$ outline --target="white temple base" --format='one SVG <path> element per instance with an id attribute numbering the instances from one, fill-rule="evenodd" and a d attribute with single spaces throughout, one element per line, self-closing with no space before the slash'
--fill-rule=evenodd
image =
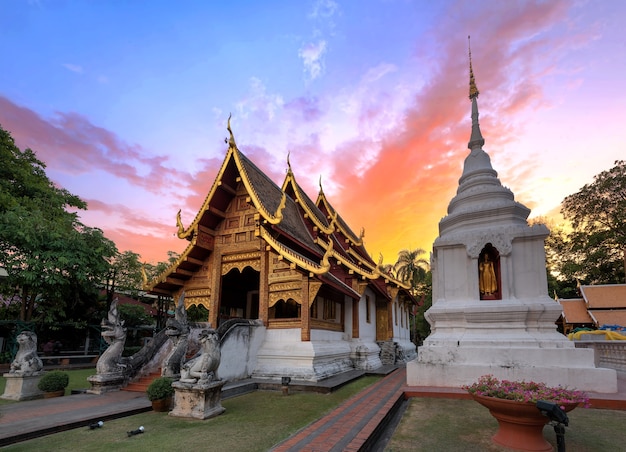
<path id="1" fill-rule="evenodd" d="M 313 330 L 311 340 L 302 342 L 300 338 L 300 329 L 271 329 L 266 332 L 265 340 L 257 353 L 257 365 L 252 375 L 253 378 L 270 379 L 275 379 L 287 376 L 295 380 L 316 382 L 340 373 L 354 369 L 350 357 L 351 351 L 349 343 L 341 340 L 342 333 L 318 330 Z"/>
<path id="2" fill-rule="evenodd" d="M 353 364 L 356 369 L 369 371 L 380 368 L 382 365 L 380 358 L 380 347 L 374 342 L 355 339 L 350 344 L 352 351 L 350 356 Z"/>
<path id="3" fill-rule="evenodd" d="M 606 393 L 617 393 L 617 373 L 612 369 L 594 367 L 594 355 L 592 350 L 569 348 L 558 348 L 548 349 L 519 347 L 515 348 L 499 348 L 495 343 L 490 347 L 419 347 L 417 359 L 407 363 L 407 385 L 414 386 L 460 387 L 474 383 L 480 376 L 490 374 L 499 379 L 535 381 L 540 381 L 550 386 L 561 386 L 579 390 Z"/>

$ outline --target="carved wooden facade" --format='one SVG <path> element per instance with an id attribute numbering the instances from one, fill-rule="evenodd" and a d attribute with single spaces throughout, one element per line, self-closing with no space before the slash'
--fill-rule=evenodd
<path id="1" fill-rule="evenodd" d="M 178 236 L 191 242 L 178 260 L 160 276 L 146 286 L 150 292 L 177 298 L 184 289 L 186 306 L 203 305 L 209 312 L 209 320 L 214 326 L 231 317 L 258 318 L 269 328 L 300 328 L 302 341 L 310 340 L 312 328 L 342 331 L 351 323 L 352 337 L 359 336 L 358 303 L 368 287 L 374 292 L 378 336 L 382 341 L 392 336 L 392 312 L 391 301 L 399 291 L 406 293 L 407 286 L 379 272 L 378 267 L 364 249 L 361 235 L 355 235 L 334 209 L 321 190 L 315 203 L 300 189 L 290 168 L 282 188 L 275 184 L 238 150 L 231 132 L 230 145 L 224 161 L 215 181 L 200 210 L 189 227 L 185 229 L 178 215 Z M 349 304 L 353 307 L 351 320 L 344 318 Z"/>

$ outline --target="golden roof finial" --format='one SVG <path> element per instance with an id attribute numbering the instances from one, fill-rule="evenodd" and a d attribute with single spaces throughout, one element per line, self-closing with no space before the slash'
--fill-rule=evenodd
<path id="1" fill-rule="evenodd" d="M 237 149 L 236 148 L 236 144 L 233 133 L 231 128 L 230 121 L 232 116 L 232 112 L 229 116 L 227 126 L 227 130 L 229 131 L 230 135 L 230 136 L 228 140 L 229 148 Z"/>
<path id="2" fill-rule="evenodd" d="M 319 180 L 320 193 L 323 193 L 322 182 L 322 176 L 320 173 Z"/>
<path id="3" fill-rule="evenodd" d="M 469 99 L 471 100 L 478 97 L 479 93 L 479 92 L 476 85 L 472 67 L 471 54 L 470 36 L 468 34 L 468 39 L 469 61 L 470 80 L 469 85 Z"/>
<path id="4" fill-rule="evenodd" d="M 288 167 L 288 171 L 291 171 L 290 158 L 290 151 L 288 151 L 287 160 Z"/>

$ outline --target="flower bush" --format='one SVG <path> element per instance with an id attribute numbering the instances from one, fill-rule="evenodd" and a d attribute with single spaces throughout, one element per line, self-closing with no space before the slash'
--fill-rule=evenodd
<path id="1" fill-rule="evenodd" d="M 535 403 L 539 400 L 548 401 L 559 405 L 568 404 L 582 404 L 588 407 L 589 400 L 584 392 L 565 388 L 560 386 L 556 387 L 550 387 L 542 383 L 518 381 L 499 380 L 492 375 L 483 375 L 474 384 L 463 386 L 470 394 L 516 401 Z"/>

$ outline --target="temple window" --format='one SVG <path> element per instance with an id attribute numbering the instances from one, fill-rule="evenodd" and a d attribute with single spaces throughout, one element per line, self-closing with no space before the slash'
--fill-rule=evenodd
<path id="1" fill-rule="evenodd" d="M 324 304 L 323 319 L 326 320 L 336 320 L 337 316 L 336 315 L 336 304 L 334 300 L 328 299 L 324 299 Z"/>
<path id="2" fill-rule="evenodd" d="M 269 319 L 279 319 L 300 318 L 301 311 L 301 307 L 294 299 L 289 298 L 288 300 L 280 300 L 276 302 L 273 306 L 269 308 Z"/>
<path id="3" fill-rule="evenodd" d="M 370 301 L 370 298 L 367 294 L 365 297 L 366 315 L 366 321 L 367 323 L 371 323 Z"/>

